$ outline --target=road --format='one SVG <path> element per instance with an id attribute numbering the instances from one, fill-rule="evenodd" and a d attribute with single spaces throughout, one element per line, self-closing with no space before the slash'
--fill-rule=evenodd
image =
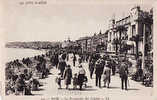
<path id="1" fill-rule="evenodd" d="M 128 96 L 133 96 L 131 97 L 138 96 L 152 96 L 153 94 L 153 88 L 151 87 L 146 87 L 142 85 L 140 84 L 142 83 L 136 82 L 134 81 L 129 79 L 129 86 L 127 91 L 125 90 L 121 90 L 121 82 L 118 74 L 115 74 L 117 75 L 111 77 L 111 81 L 110 88 L 100 88 L 95 86 L 95 78 L 91 79 L 89 79 L 88 63 L 83 63 L 83 67 L 85 68 L 87 77 L 88 77 L 88 81 L 87 85 L 89 85 L 85 89 L 81 91 L 77 90 L 71 90 L 73 89 L 67 90 L 65 89 L 64 80 L 62 82 L 62 88 L 64 89 L 58 89 L 58 85 L 55 82 L 55 78 L 58 72 L 59 71 L 55 68 L 54 68 L 50 70 L 51 74 L 45 79 L 41 79 L 40 81 L 44 84 L 40 89 L 39 91 L 33 91 L 32 93 L 36 96 L 47 96 L 45 97 L 54 96 L 104 96 L 111 97 Z M 71 66 L 73 73 L 73 74 L 77 72 L 78 67 L 75 67 Z M 71 65 L 72 65 L 72 60 L 70 59 L 67 63 Z M 72 85 L 70 85 L 70 88 L 72 88 Z M 102 80 L 102 84 L 103 86 L 103 82 Z M 78 65 L 78 63 L 75 64 Z"/>

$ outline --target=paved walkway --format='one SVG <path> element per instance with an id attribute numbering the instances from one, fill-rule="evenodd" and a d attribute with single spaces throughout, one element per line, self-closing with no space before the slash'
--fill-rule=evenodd
<path id="1" fill-rule="evenodd" d="M 63 86 L 61 87 L 64 89 L 58 89 L 58 85 L 55 82 L 55 78 L 58 72 L 58 70 L 54 68 L 50 71 L 52 73 L 49 77 L 45 79 L 42 79 L 39 81 L 43 82 L 44 86 L 40 87 L 40 90 L 38 91 L 33 91 L 32 93 L 36 96 L 105 96 L 109 97 L 126 96 L 152 96 L 153 90 L 154 89 L 150 87 L 146 87 L 142 85 L 140 84 L 142 83 L 136 82 L 134 81 L 129 79 L 129 84 L 128 91 L 122 90 L 121 89 L 121 82 L 118 74 L 115 74 L 117 75 L 111 77 L 111 81 L 110 88 L 99 88 L 95 86 L 95 78 L 91 79 L 89 79 L 88 63 L 83 63 L 83 66 L 86 70 L 86 74 L 88 78 L 88 84 L 87 88 L 81 91 L 77 90 L 65 90 L 64 79 L 62 82 Z M 73 74 L 78 71 L 76 70 L 79 68 L 71 66 L 73 71 Z M 72 65 L 72 60 L 69 60 L 67 63 L 71 65 Z M 69 87 L 72 88 L 72 85 Z M 75 64 L 78 65 L 78 63 Z M 103 86 L 103 81 L 102 84 Z"/>

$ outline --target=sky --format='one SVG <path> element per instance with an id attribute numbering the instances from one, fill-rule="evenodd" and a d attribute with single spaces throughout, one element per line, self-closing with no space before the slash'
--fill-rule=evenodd
<path id="1" fill-rule="evenodd" d="M 5 0 L 3 6 L 6 10 L 3 10 L 3 18 L 1 26 L 3 26 L 4 29 L 5 39 L 6 42 L 19 41 L 65 41 L 69 36 L 71 40 L 75 40 L 79 38 L 80 37 L 87 36 L 91 36 L 95 34 L 93 33 L 98 33 L 101 29 L 102 33 L 106 31 L 108 27 L 108 23 L 109 19 L 113 17 L 115 14 L 115 18 L 118 19 L 128 15 L 130 10 L 130 9 L 136 5 L 141 5 L 142 9 L 148 10 L 148 9 L 152 8 L 151 3 L 147 3 L 147 5 L 143 5 L 143 1 L 141 4 L 141 1 L 137 3 L 135 2 L 130 3 L 126 2 L 110 2 L 94 1 L 86 2 L 87 0 L 83 2 L 59 2 L 51 0 L 47 0 L 47 4 L 43 5 L 19 5 L 19 0 Z M 41 1 L 39 0 L 33 0 L 36 1 Z"/>

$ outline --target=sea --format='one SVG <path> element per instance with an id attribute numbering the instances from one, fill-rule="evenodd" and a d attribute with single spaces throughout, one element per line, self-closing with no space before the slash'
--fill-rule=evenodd
<path id="1" fill-rule="evenodd" d="M 38 50 L 30 49 L 16 48 L 5 48 L 5 57 L 4 57 L 6 62 L 12 61 L 16 59 L 19 59 L 20 60 L 27 57 L 33 57 L 37 55 L 45 54 L 47 52 L 44 50 Z"/>

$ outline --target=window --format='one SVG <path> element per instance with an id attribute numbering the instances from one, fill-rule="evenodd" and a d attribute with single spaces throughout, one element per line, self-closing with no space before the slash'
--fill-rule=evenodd
<path id="1" fill-rule="evenodd" d="M 136 33 L 136 29 L 135 25 L 132 25 L 132 35 L 133 37 Z"/>

